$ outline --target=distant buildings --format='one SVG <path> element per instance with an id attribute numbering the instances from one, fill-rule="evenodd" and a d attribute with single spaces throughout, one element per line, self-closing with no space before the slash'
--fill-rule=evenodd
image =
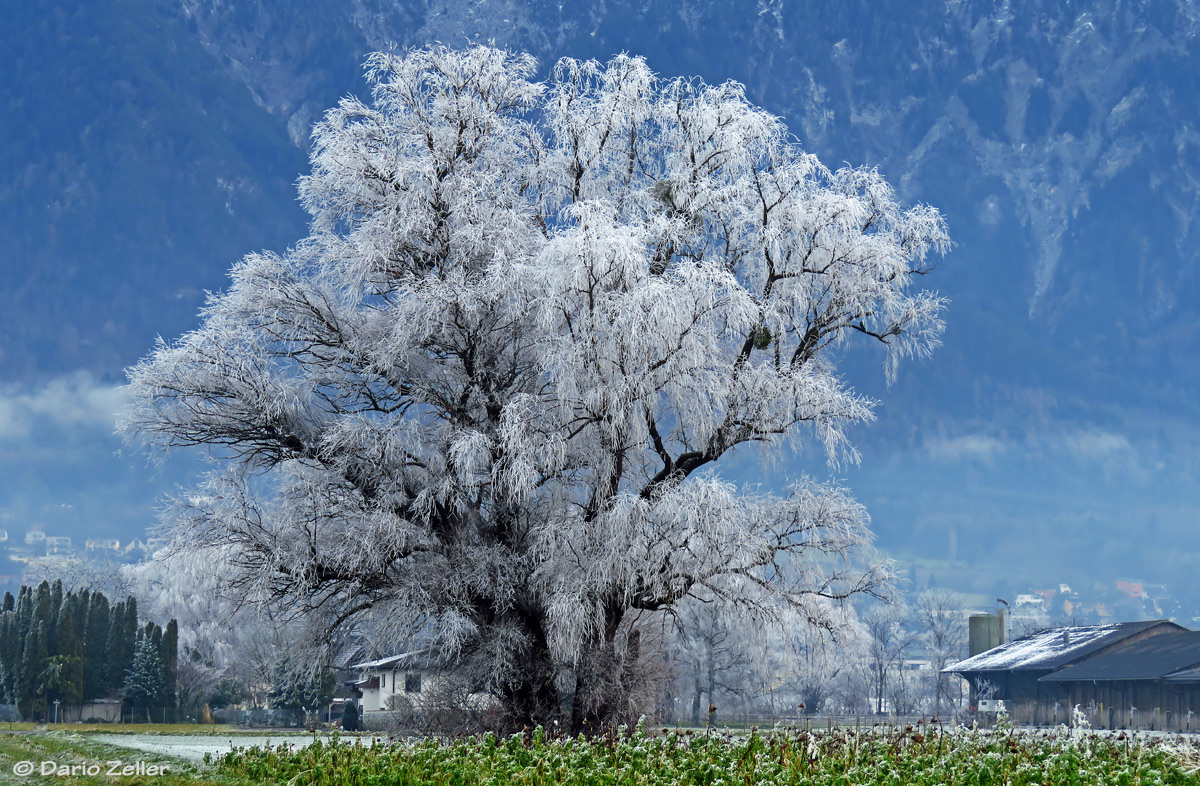
<path id="1" fill-rule="evenodd" d="M 163 538 L 135 539 L 124 545 L 117 538 L 88 538 L 80 550 L 71 536 L 46 533 L 41 525 L 33 525 L 21 538 L 10 537 L 8 530 L 0 530 L 0 591 L 15 591 L 30 572 L 44 576 L 46 572 L 66 576 L 88 565 L 110 565 L 132 564 L 146 560 L 169 543 Z"/>

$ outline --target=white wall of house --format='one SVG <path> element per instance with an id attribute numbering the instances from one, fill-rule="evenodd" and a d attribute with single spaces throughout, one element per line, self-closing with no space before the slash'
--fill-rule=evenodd
<path id="1" fill-rule="evenodd" d="M 423 694 L 428 695 L 431 680 L 437 680 L 436 676 L 419 672 L 393 669 L 373 669 L 368 671 L 366 676 L 368 683 L 362 687 L 363 696 L 361 702 L 361 709 L 369 712 L 389 709 L 389 700 L 394 696 L 404 696 L 415 706 L 421 706 Z"/>

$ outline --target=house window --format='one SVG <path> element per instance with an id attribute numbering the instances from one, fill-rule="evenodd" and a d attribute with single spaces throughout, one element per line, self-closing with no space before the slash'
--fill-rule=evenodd
<path id="1" fill-rule="evenodd" d="M 421 690 L 421 674 L 405 674 L 405 693 L 419 693 Z"/>

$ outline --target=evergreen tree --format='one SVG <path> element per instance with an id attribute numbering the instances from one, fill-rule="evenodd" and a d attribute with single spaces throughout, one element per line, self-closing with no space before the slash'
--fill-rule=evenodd
<path id="1" fill-rule="evenodd" d="M 126 638 L 130 659 L 130 666 L 137 645 L 138 627 L 138 612 L 136 599 L 132 596 L 127 596 L 125 603 L 125 610 L 124 629 L 123 634 Z"/>
<path id="2" fill-rule="evenodd" d="M 163 686 L 162 679 L 162 664 L 157 647 L 150 636 L 140 636 L 136 644 L 132 665 L 124 680 L 123 691 L 127 704 L 133 709 L 142 708 L 149 709 L 161 694 Z"/>
<path id="3" fill-rule="evenodd" d="M 152 621 L 148 621 L 145 626 L 143 635 L 151 638 L 153 645 L 161 650 L 161 646 L 163 634 L 162 628 L 156 623 Z"/>
<path id="4" fill-rule="evenodd" d="M 18 633 L 16 611 L 9 609 L 0 614 L 0 703 L 10 704 L 14 702 L 16 673 L 20 664 L 22 641 Z"/>
<path id="5" fill-rule="evenodd" d="M 342 718 L 342 730 L 352 732 L 359 730 L 359 718 L 356 706 L 351 702 L 347 701 L 344 710 Z"/>
<path id="6" fill-rule="evenodd" d="M 48 638 L 52 624 L 51 611 L 52 604 L 50 586 L 47 581 L 42 581 L 37 588 L 33 596 L 33 614 L 31 627 L 41 623 L 44 627 Z M 46 644 L 49 646 L 49 639 Z"/>
<path id="7" fill-rule="evenodd" d="M 18 624 L 17 631 L 21 641 L 24 642 L 26 636 L 27 636 L 32 624 L 32 608 L 33 602 L 31 589 L 26 586 L 22 586 L 19 591 L 16 609 Z"/>
<path id="8" fill-rule="evenodd" d="M 250 693 L 244 685 L 236 679 L 227 677 L 220 680 L 217 684 L 210 701 L 211 706 L 220 708 L 243 703 L 250 697 Z"/>
<path id="9" fill-rule="evenodd" d="M 77 687 L 72 685 L 70 672 L 71 658 L 64 655 L 53 655 L 46 659 L 44 667 L 38 677 L 37 693 L 41 706 L 45 708 L 47 719 L 54 717 L 56 721 L 60 717 L 57 711 L 51 715 L 50 707 L 54 702 L 70 704 L 79 695 L 73 691 Z"/>
<path id="10" fill-rule="evenodd" d="M 127 657 L 123 651 L 124 609 L 124 602 L 120 601 L 112 606 L 109 618 L 107 661 L 108 665 L 106 669 L 109 681 L 105 689 L 109 692 L 118 692 L 123 684 L 124 670 L 132 662 L 132 652 Z M 123 668 L 122 663 L 126 664 Z"/>
<path id="11" fill-rule="evenodd" d="M 49 656 L 46 639 L 46 628 L 42 622 L 37 622 L 26 637 L 21 663 L 17 673 L 16 694 L 18 709 L 22 716 L 32 718 L 42 717 L 44 710 L 43 697 L 39 695 L 42 674 Z"/>
<path id="12" fill-rule="evenodd" d="M 111 685 L 109 673 L 110 657 L 109 647 L 110 609 L 106 596 L 97 591 L 91 595 L 88 613 L 86 633 L 84 637 L 84 680 L 83 701 L 88 702 L 108 694 Z"/>
<path id="13" fill-rule="evenodd" d="M 163 665 L 164 686 L 161 706 L 168 707 L 177 707 L 178 689 L 178 624 L 175 619 L 171 619 L 163 633 L 160 654 Z"/>
<path id="14" fill-rule="evenodd" d="M 110 689 L 115 692 L 122 690 L 125 676 L 132 666 L 137 637 L 137 617 L 136 602 L 131 596 L 116 605 L 112 609 L 109 635 L 109 667 Z"/>
<path id="15" fill-rule="evenodd" d="M 12 672 L 9 676 L 9 691 L 13 698 L 17 702 L 17 684 L 23 657 L 24 647 L 32 625 L 32 594 L 29 586 L 21 586 L 17 598 L 15 614 L 14 640 L 9 641 L 7 645 L 11 647 L 11 663 L 14 664 Z"/>
<path id="16" fill-rule="evenodd" d="M 11 611 L 15 610 L 15 598 L 10 592 L 6 591 L 3 598 L 2 604 L 0 604 L 0 613 Z"/>
<path id="17" fill-rule="evenodd" d="M 61 579 L 56 579 L 50 588 L 50 602 L 47 626 L 47 640 L 51 655 L 57 654 L 57 624 L 64 598 L 64 592 Z"/>
<path id="18" fill-rule="evenodd" d="M 82 592 L 72 594 L 75 605 L 75 631 L 76 637 L 81 644 L 85 641 L 88 619 L 88 614 L 90 599 L 90 593 L 85 588 Z"/>
<path id="19" fill-rule="evenodd" d="M 319 668 L 315 673 L 298 673 L 281 668 L 278 672 L 269 696 L 272 708 L 287 709 L 295 711 L 312 711 L 331 702 L 336 685 L 336 674 L 327 666 Z"/>
<path id="20" fill-rule="evenodd" d="M 69 704 L 78 703 L 82 700 L 84 676 L 84 653 L 83 644 L 77 634 L 76 618 L 79 614 L 77 607 L 78 602 L 74 595 L 68 594 L 64 600 L 56 625 L 57 639 L 52 660 L 56 660 L 58 669 L 57 679 L 50 699 L 58 699 Z"/>

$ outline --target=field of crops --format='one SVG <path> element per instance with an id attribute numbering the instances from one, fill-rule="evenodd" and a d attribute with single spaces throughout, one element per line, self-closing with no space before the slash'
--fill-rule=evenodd
<path id="1" fill-rule="evenodd" d="M 1079 736 L 1067 731 L 1035 732 L 951 730 L 918 726 L 892 729 L 772 732 L 734 736 L 665 730 L 657 734 L 640 729 L 599 739 L 547 739 L 540 730 L 507 738 L 486 737 L 450 743 L 429 740 L 406 744 L 364 746 L 347 741 L 319 742 L 299 751 L 287 747 L 237 750 L 215 763 L 218 775 L 249 784 L 293 784 L 297 786 L 379 786 L 397 784 L 527 784 L 531 785 L 662 784 L 802 784 L 806 786 L 903 786 L 955 784 L 1069 785 L 1100 784 L 1121 786 L 1199 784 L 1195 743 L 1170 738 L 1091 734 Z"/>

